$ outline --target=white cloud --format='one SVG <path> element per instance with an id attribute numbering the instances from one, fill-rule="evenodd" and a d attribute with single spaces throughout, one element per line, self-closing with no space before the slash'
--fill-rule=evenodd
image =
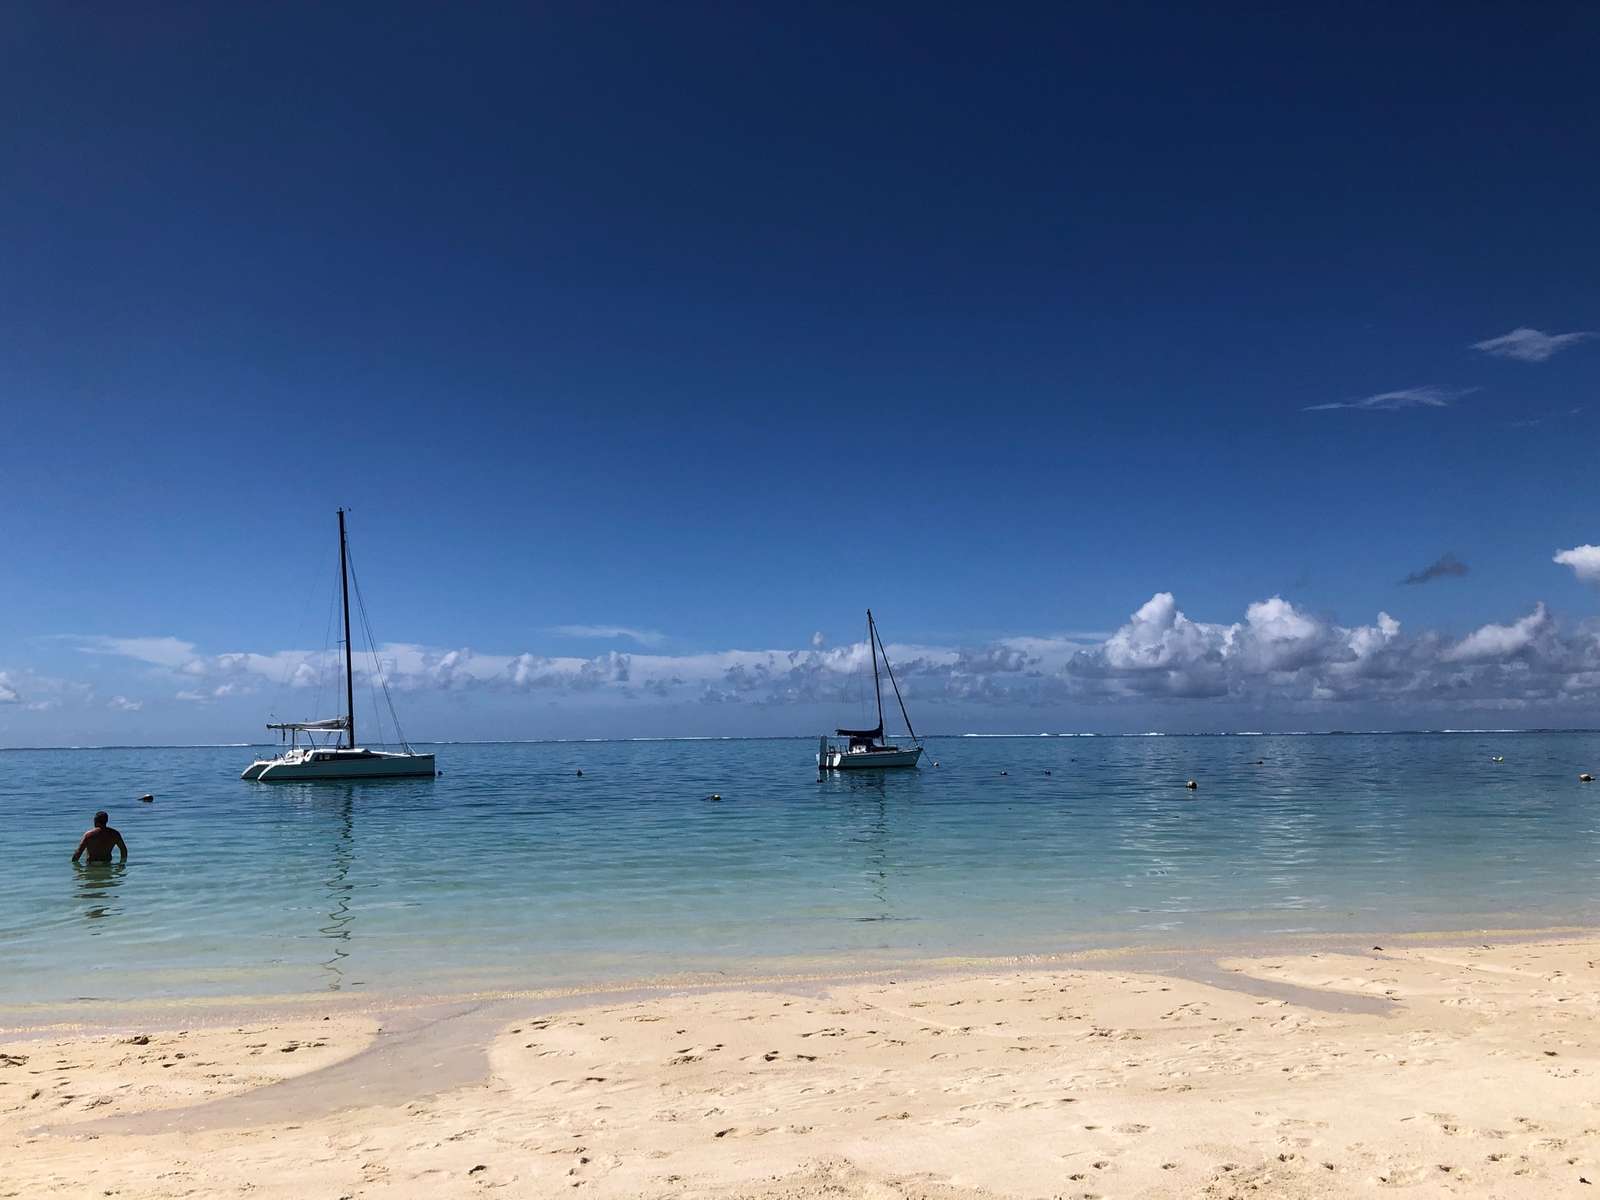
<path id="1" fill-rule="evenodd" d="M 36 712 L 49 711 L 62 707 L 68 701 L 85 703 L 93 699 L 93 688 L 86 684 L 39 674 L 28 668 L 0 670 L 0 705 L 17 705 L 20 710 Z"/>
<path id="2" fill-rule="evenodd" d="M 1548 334 L 1529 327 L 1519 327 L 1506 334 L 1472 344 L 1471 348 L 1493 355 L 1525 362 L 1543 362 L 1562 350 L 1596 336 L 1594 331 L 1577 331 L 1560 334 Z"/>
<path id="3" fill-rule="evenodd" d="M 1155 595 L 1134 613 L 1128 623 L 1112 634 L 1098 652 L 1112 671 L 1125 673 L 1166 671 L 1177 666 L 1192 669 L 1218 662 L 1225 633 L 1220 626 L 1196 624 L 1179 611 L 1173 593 L 1163 592 Z"/>
<path id="4" fill-rule="evenodd" d="M 1454 644 L 1432 632 L 1406 638 L 1397 619 L 1380 612 L 1372 625 L 1343 626 L 1308 613 L 1278 596 L 1249 605 L 1243 621 L 1225 625 L 1192 621 L 1178 610 L 1170 595 L 1162 592 L 1141 608 L 1105 644 L 1082 651 L 1068 664 L 1066 695 L 1124 699 L 1147 698 L 1226 699 L 1277 708 L 1318 707 L 1331 703 L 1360 703 L 1418 707 L 1518 706 L 1570 698 L 1577 693 L 1600 696 L 1600 639 L 1584 628 L 1563 634 L 1543 603 L 1515 623 L 1485 625 Z"/>
<path id="5" fill-rule="evenodd" d="M 1347 643 L 1358 662 L 1369 659 L 1380 653 L 1399 636 L 1400 622 L 1385 612 L 1379 611 L 1375 626 L 1362 626 L 1350 631 Z"/>
<path id="6" fill-rule="evenodd" d="M 124 696 L 116 695 L 108 703 L 108 707 L 116 711 L 136 712 L 142 709 L 144 701 L 140 700 L 132 700 Z"/>
<path id="7" fill-rule="evenodd" d="M 1588 583 L 1600 583 L 1600 546 L 1586 544 L 1557 552 L 1552 560 L 1558 564 L 1570 566 L 1579 580 Z"/>
<path id="8" fill-rule="evenodd" d="M 181 668 L 195 656 L 195 644 L 169 636 L 131 637 L 86 636 L 73 639 L 79 642 L 78 649 L 84 653 L 103 654 L 130 658 L 153 665 L 172 668 Z"/>
<path id="9" fill-rule="evenodd" d="M 1303 410 L 1308 412 L 1344 409 L 1373 410 L 1394 410 L 1419 407 L 1430 408 L 1442 408 L 1477 389 L 1451 389 L 1433 385 L 1426 385 L 1375 394 L 1356 400 L 1324 403 L 1308 406 Z"/>
<path id="10" fill-rule="evenodd" d="M 665 640 L 665 635 L 658 631 L 610 625 L 569 624 L 551 627 L 549 631 L 570 638 L 607 640 L 624 639 L 648 646 L 654 646 Z"/>
<path id="11" fill-rule="evenodd" d="M 1181 609 L 1173 593 L 1160 591 L 1109 634 L 1012 637 L 966 646 L 888 645 L 901 689 L 914 706 L 963 705 L 1053 706 L 1188 702 L 1245 704 L 1282 712 L 1356 704 L 1390 706 L 1407 718 L 1420 709 L 1600 703 L 1600 637 L 1585 627 L 1563 628 L 1543 604 L 1511 623 L 1488 623 L 1457 640 L 1428 630 L 1409 635 L 1392 615 L 1380 611 L 1370 623 L 1345 625 L 1274 595 L 1247 605 L 1237 621 L 1194 620 Z M 376 655 L 393 691 L 584 697 L 591 703 L 738 704 L 760 706 L 853 704 L 871 670 L 866 642 L 830 647 L 808 640 L 801 648 L 715 650 L 689 654 L 611 651 L 591 656 L 504 654 L 404 643 L 382 644 Z M 337 653 L 279 651 L 271 653 L 192 654 L 165 672 L 185 702 L 207 703 L 266 685 L 335 688 L 343 665 Z M 123 639 L 131 655 L 149 655 L 152 639 Z M 357 689 L 366 689 L 372 660 L 357 658 Z M 1600 573 L 1600 548 L 1577 548 L 1564 556 L 1588 549 Z M 118 696 L 113 708 L 140 703 Z"/>
<path id="12" fill-rule="evenodd" d="M 827 640 L 825 634 L 821 631 L 814 631 L 810 638 L 810 644 L 813 649 L 820 649 L 825 646 Z"/>
<path id="13" fill-rule="evenodd" d="M 205 689 L 185 689 L 175 693 L 174 698 L 181 701 L 203 704 L 237 694 L 248 694 L 256 689 L 242 682 L 234 681 L 224 683 Z"/>
<path id="14" fill-rule="evenodd" d="M 1486 624 L 1443 653 L 1442 658 L 1448 662 L 1476 662 L 1504 660 L 1522 653 L 1530 648 L 1538 637 L 1552 628 L 1553 622 L 1541 601 L 1529 615 L 1509 625 Z"/>

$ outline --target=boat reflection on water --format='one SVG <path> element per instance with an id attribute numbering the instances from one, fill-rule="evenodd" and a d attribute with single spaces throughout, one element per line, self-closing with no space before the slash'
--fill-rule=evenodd
<path id="1" fill-rule="evenodd" d="M 81 911 L 86 920 L 93 922 L 116 915 L 121 911 L 116 894 L 124 879 L 127 868 L 126 862 L 74 864 L 75 878 L 75 897 L 88 905 Z M 102 930 L 92 925 L 90 932 L 98 934 Z"/>
<path id="2" fill-rule="evenodd" d="M 338 801 L 330 806 L 336 820 L 336 836 L 333 843 L 333 867 L 328 874 L 325 897 L 328 902 L 328 922 L 316 931 L 333 943 L 333 954 L 323 960 L 322 969 L 328 977 L 328 990 L 335 993 L 344 986 L 344 960 L 350 957 L 350 940 L 355 932 L 350 926 L 355 922 L 355 912 L 350 907 L 350 893 L 354 893 L 355 885 L 350 880 L 350 867 L 355 861 L 355 787 L 344 787 Z"/>
<path id="3" fill-rule="evenodd" d="M 862 850 L 862 880 L 867 912 L 849 919 L 859 922 L 878 922 L 910 919 L 893 911 L 890 895 L 890 879 L 893 871 L 890 782 L 881 772 L 844 772 L 824 776 L 824 794 L 840 801 L 841 834 Z"/>

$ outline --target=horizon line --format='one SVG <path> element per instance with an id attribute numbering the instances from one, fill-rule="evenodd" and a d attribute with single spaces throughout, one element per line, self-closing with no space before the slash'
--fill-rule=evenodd
<path id="1" fill-rule="evenodd" d="M 1220 731 L 1052 732 L 965 732 L 929 734 L 917 740 L 924 742 L 937 739 L 1129 739 L 1159 737 L 1191 738 L 1260 737 L 1436 736 L 1600 733 L 1600 728 L 1579 726 L 1540 726 L 1523 728 L 1428 728 L 1293 730 L 1281 731 L 1239 730 Z M 690 741 L 812 741 L 817 735 L 808 734 L 766 735 L 690 735 L 433 740 L 416 740 L 405 744 L 414 746 L 466 746 L 596 744 Z M 277 741 L 234 743 L 135 743 L 31 745 L 0 745 L 0 752 L 23 752 L 169 749 L 250 749 L 279 746 Z"/>

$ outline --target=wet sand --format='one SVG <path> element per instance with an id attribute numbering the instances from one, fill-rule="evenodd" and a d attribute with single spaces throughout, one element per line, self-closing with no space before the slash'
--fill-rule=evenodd
<path id="1" fill-rule="evenodd" d="M 0 1038 L 0 1196 L 208 1197 L 608 1196 L 815 1198 L 1125 1196 L 1557 1195 L 1600 1187 L 1600 938 L 1588 933 L 1536 941 L 1372 940 L 1369 945 L 1228 957 L 1144 954 L 867 978 L 756 983 L 564 997 L 509 996 L 373 1009 L 304 999 L 249 1021 L 163 1025 L 157 1014 L 118 1032 L 15 1030 Z"/>

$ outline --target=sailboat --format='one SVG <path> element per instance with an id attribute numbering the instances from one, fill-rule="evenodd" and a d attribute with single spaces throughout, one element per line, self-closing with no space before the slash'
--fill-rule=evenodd
<path id="1" fill-rule="evenodd" d="M 343 604 L 345 715 L 321 720 L 267 724 L 268 729 L 288 736 L 288 748 L 276 758 L 256 760 L 242 772 L 241 779 L 268 782 L 363 779 L 424 776 L 433 777 L 437 772 L 433 753 L 416 753 L 402 740 L 403 751 L 380 751 L 360 747 L 357 742 L 353 687 L 352 644 L 350 620 L 348 547 L 344 509 L 338 509 L 341 596 Z M 337 744 L 316 744 L 316 734 L 339 734 Z M 301 734 L 307 735 L 307 744 L 300 745 Z"/>
<path id="2" fill-rule="evenodd" d="M 836 728 L 837 741 L 825 735 L 820 738 L 817 760 L 819 770 L 834 770 L 915 767 L 924 750 L 912 727 L 889 660 L 876 627 L 872 612 L 867 609 L 869 652 L 872 657 L 873 675 L 878 719 L 875 727 L 867 730 Z M 913 744 L 908 748 L 885 742 L 881 685 L 878 663 L 880 655 L 891 682 L 908 733 Z"/>

